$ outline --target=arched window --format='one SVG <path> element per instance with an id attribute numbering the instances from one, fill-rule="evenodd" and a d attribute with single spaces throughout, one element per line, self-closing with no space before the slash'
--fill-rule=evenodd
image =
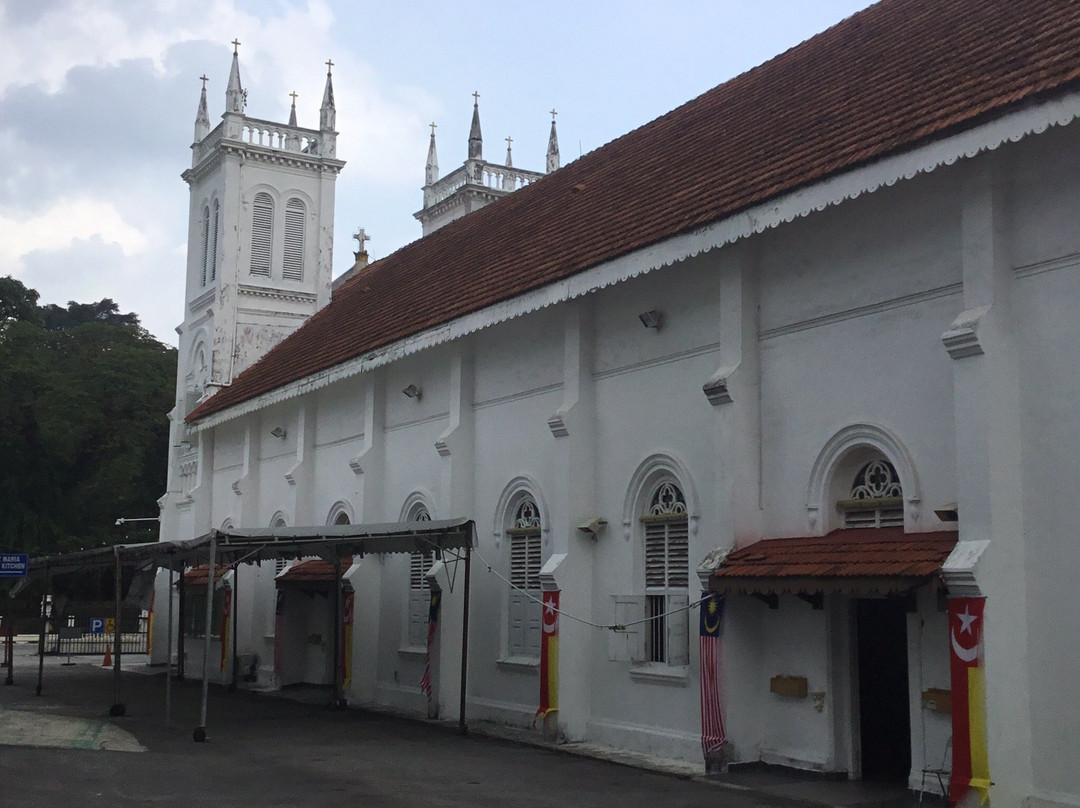
<path id="1" fill-rule="evenodd" d="M 220 203 L 215 199 L 213 207 L 213 219 L 209 242 L 210 253 L 209 268 L 209 281 L 213 283 L 216 279 L 217 258 L 218 250 L 218 236 L 220 221 Z"/>
<path id="2" fill-rule="evenodd" d="M 430 594 L 427 574 L 435 560 L 434 550 L 413 552 L 410 554 L 409 585 L 408 624 L 407 645 L 413 647 L 420 647 L 426 644 L 428 610 Z M 407 521 L 418 522 L 430 522 L 431 518 L 428 508 L 422 503 L 417 502 L 407 514 Z"/>
<path id="3" fill-rule="evenodd" d="M 286 202 L 284 224 L 284 243 L 282 277 L 289 280 L 303 281 L 303 264 L 305 240 L 305 205 L 299 198 L 292 198 Z"/>
<path id="4" fill-rule="evenodd" d="M 645 661 L 675 665 L 689 665 L 688 624 L 687 609 L 689 577 L 688 518 L 686 502 L 682 490 L 674 481 L 666 480 L 655 487 L 645 514 L 641 516 L 644 549 L 645 591 L 645 615 L 649 620 L 646 633 Z"/>
<path id="5" fill-rule="evenodd" d="M 250 275 L 270 277 L 271 273 L 271 266 L 274 206 L 272 198 L 268 193 L 260 192 L 254 197 L 251 240 Z"/>
<path id="6" fill-rule="evenodd" d="M 271 529 L 284 528 L 288 526 L 283 515 L 277 513 L 270 524 Z M 278 574 L 285 570 L 289 563 L 287 559 L 279 558 L 275 560 L 275 573 Z"/>
<path id="7" fill-rule="evenodd" d="M 861 465 L 853 480 L 849 498 L 840 500 L 836 505 L 843 515 L 845 528 L 874 528 L 904 525 L 903 494 L 899 476 L 893 464 L 881 457 Z"/>
<path id="8" fill-rule="evenodd" d="M 203 212 L 202 249 L 201 286 L 206 287 L 208 278 L 209 258 L 210 218 L 210 211 L 208 206 L 205 206 Z"/>
<path id="9" fill-rule="evenodd" d="M 540 511 L 535 500 L 527 494 L 519 498 L 514 507 L 509 527 L 505 530 L 509 541 L 510 556 L 509 577 L 512 586 L 510 596 L 508 649 L 511 657 L 538 657 L 540 650 L 540 632 L 541 614 L 540 593 L 541 544 L 542 528 Z"/>

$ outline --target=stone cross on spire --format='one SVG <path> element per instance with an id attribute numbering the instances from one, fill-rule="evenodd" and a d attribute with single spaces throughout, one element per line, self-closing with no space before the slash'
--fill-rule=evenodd
<path id="1" fill-rule="evenodd" d="M 234 51 L 226 93 L 226 112 L 243 114 L 246 104 L 247 94 L 241 85 L 238 58 L 238 49 L 240 42 L 233 39 Z"/>
<path id="2" fill-rule="evenodd" d="M 478 108 L 478 100 L 480 96 L 478 92 L 473 92 L 474 107 L 472 120 L 468 142 L 468 155 L 469 159 L 482 160 L 482 138 Z"/>
<path id="3" fill-rule="evenodd" d="M 320 130 L 324 132 L 333 132 L 336 126 L 336 110 L 332 82 L 332 68 L 334 64 L 329 58 L 326 63 L 328 68 L 322 103 L 320 110 Z"/>
<path id="4" fill-rule="evenodd" d="M 194 139 L 196 143 L 200 141 L 210 132 L 210 125 L 207 108 L 206 85 L 208 78 L 205 74 L 200 77 L 202 85 L 194 131 Z"/>
<path id="5" fill-rule="evenodd" d="M 289 94 L 292 100 L 289 121 L 288 125 L 292 127 L 297 127 L 296 104 L 296 99 L 299 95 L 294 91 Z"/>
<path id="6" fill-rule="evenodd" d="M 354 268 L 362 268 L 368 264 L 368 255 L 365 244 L 368 241 L 372 238 L 366 234 L 364 228 L 359 227 L 352 237 L 358 242 L 358 249 L 354 252 L 355 260 Z"/>
<path id="7" fill-rule="evenodd" d="M 505 160 L 505 164 L 508 168 L 513 166 L 512 159 L 512 137 L 509 136 L 505 139 L 507 143 L 507 151 Z"/>
<path id="8" fill-rule="evenodd" d="M 556 110 L 553 108 L 550 112 L 552 119 L 546 158 L 546 170 L 548 174 L 560 168 L 560 158 L 558 141 L 556 127 Z"/>
<path id="9" fill-rule="evenodd" d="M 436 149 L 435 136 L 436 123 L 432 122 L 429 124 L 431 129 L 428 154 L 425 172 L 425 184 L 429 186 L 433 185 L 439 178 L 439 167 Z"/>

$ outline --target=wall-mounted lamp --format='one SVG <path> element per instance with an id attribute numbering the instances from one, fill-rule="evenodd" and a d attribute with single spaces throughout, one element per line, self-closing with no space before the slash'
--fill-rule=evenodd
<path id="1" fill-rule="evenodd" d="M 402 391 L 405 396 L 412 399 L 422 399 L 422 389 L 415 384 L 411 384 Z"/>
<path id="2" fill-rule="evenodd" d="M 662 312 L 658 310 L 651 310 L 639 314 L 639 319 L 644 327 L 658 330 L 662 327 L 664 320 L 664 316 Z"/>
<path id="3" fill-rule="evenodd" d="M 578 525 L 576 529 L 596 540 L 602 528 L 607 524 L 606 520 L 600 517 L 596 517 Z"/>
<path id="4" fill-rule="evenodd" d="M 945 505 L 934 510 L 935 515 L 943 522 L 958 522 L 958 504 L 954 502 Z"/>
<path id="5" fill-rule="evenodd" d="M 283 440 L 287 437 L 287 432 L 285 428 L 279 426 L 270 431 L 271 436 L 275 437 L 279 439 Z"/>

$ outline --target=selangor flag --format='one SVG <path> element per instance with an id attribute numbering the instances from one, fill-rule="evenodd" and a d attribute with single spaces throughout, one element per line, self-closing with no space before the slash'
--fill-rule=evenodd
<path id="1" fill-rule="evenodd" d="M 546 717 L 549 713 L 558 711 L 558 626 L 560 591 L 549 591 L 543 593 L 540 671 L 540 706 L 533 719 Z"/>
<path id="2" fill-rule="evenodd" d="M 977 789 L 982 805 L 988 801 L 990 784 L 986 732 L 985 679 L 981 653 L 985 598 L 954 598 L 949 600 L 949 623 L 953 742 L 952 753 L 953 759 L 949 790 L 949 803 L 954 806 L 962 799 L 968 788 Z"/>
<path id="3" fill-rule="evenodd" d="M 224 589 L 224 595 L 220 634 L 221 643 L 220 666 L 220 671 L 225 671 L 228 657 L 228 653 L 232 594 L 232 589 Z"/>
<path id="4" fill-rule="evenodd" d="M 342 657 L 341 661 L 342 679 L 342 686 L 346 688 L 351 684 L 351 666 L 353 635 L 353 621 L 355 592 L 350 590 L 343 593 L 342 612 L 342 630 L 343 636 L 341 646 Z"/>
<path id="5" fill-rule="evenodd" d="M 699 639 L 701 719 L 703 753 L 707 761 L 711 756 L 720 751 L 726 738 L 722 715 L 720 680 L 720 632 L 723 616 L 724 596 L 703 592 L 700 606 Z"/>

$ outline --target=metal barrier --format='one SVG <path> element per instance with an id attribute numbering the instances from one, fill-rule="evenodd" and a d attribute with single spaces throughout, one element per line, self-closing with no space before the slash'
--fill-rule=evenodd
<path id="1" fill-rule="evenodd" d="M 74 617 L 68 616 L 67 625 L 55 628 L 51 626 L 45 637 L 45 653 L 49 655 L 71 656 L 86 655 L 104 655 L 107 647 L 110 651 L 115 649 L 116 636 L 113 630 L 106 633 L 105 629 L 113 626 L 100 625 L 93 619 L 89 621 L 90 625 L 81 626 L 77 625 Z M 139 616 L 137 631 L 120 631 L 121 654 L 147 654 L 148 616 Z"/>

